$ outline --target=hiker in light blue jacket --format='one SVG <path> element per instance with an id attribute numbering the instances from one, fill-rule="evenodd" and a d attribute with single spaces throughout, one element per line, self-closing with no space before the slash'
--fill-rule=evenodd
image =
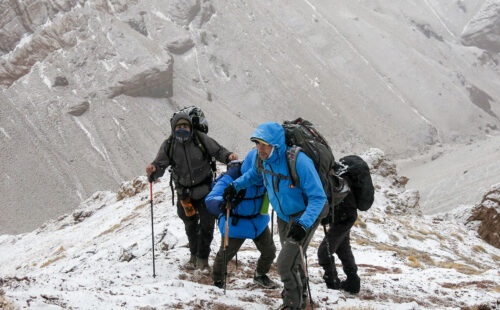
<path id="1" fill-rule="evenodd" d="M 224 284 L 224 265 L 234 257 L 241 246 L 246 239 L 252 239 L 261 254 L 258 260 L 253 282 L 265 288 L 275 288 L 276 284 L 267 276 L 276 254 L 276 249 L 268 225 L 270 218 L 265 207 L 265 214 L 261 214 L 261 209 L 263 206 L 263 199 L 266 190 L 262 183 L 248 187 L 242 192 L 239 197 L 232 201 L 230 213 L 229 228 L 229 241 L 226 249 L 227 261 L 224 263 L 224 254 L 223 241 L 216 256 L 213 266 L 213 278 L 215 286 L 222 288 Z M 234 161 L 229 163 L 227 172 L 218 179 L 212 190 L 206 198 L 206 205 L 210 213 L 218 216 L 221 235 L 223 240 L 225 235 L 226 213 L 226 203 L 223 199 L 223 193 L 226 187 L 228 186 L 236 179 L 251 168 L 257 157 L 257 149 L 250 151 L 243 162 Z"/>
<path id="2" fill-rule="evenodd" d="M 260 160 L 256 160 L 248 171 L 226 188 L 223 195 L 226 200 L 232 199 L 243 189 L 263 181 L 267 190 L 270 202 L 278 217 L 278 227 L 282 249 L 278 257 L 278 271 L 284 285 L 282 309 L 300 309 L 306 307 L 307 293 L 305 275 L 301 265 L 299 245 L 303 248 L 304 254 L 321 218 L 328 211 L 327 200 L 321 181 L 312 161 L 305 153 L 299 152 L 296 163 L 297 173 L 300 179 L 300 186 L 295 187 L 292 183 L 287 164 L 285 136 L 283 127 L 279 124 L 274 122 L 270 122 L 259 125 L 251 137 L 251 141 L 256 143 Z"/>

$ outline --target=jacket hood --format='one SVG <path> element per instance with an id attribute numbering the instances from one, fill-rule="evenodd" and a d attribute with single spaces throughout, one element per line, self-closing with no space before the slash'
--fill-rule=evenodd
<path id="1" fill-rule="evenodd" d="M 268 122 L 260 125 L 257 128 L 252 134 L 251 138 L 257 138 L 262 140 L 275 147 L 274 152 L 281 154 L 286 151 L 285 136 L 285 132 L 283 127 L 279 123 L 273 122 Z"/>
<path id="2" fill-rule="evenodd" d="M 171 129 L 173 133 L 175 130 L 175 126 L 180 119 L 184 119 L 188 121 L 190 125 L 191 129 L 193 128 L 191 119 L 188 114 L 187 114 L 184 112 L 176 112 L 172 117 L 170 121 L 171 125 Z"/>

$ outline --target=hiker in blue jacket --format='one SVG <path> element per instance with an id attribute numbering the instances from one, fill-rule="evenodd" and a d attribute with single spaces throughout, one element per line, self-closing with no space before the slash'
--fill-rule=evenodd
<path id="1" fill-rule="evenodd" d="M 279 124 L 274 122 L 270 122 L 259 125 L 251 137 L 251 141 L 256 143 L 260 160 L 256 160 L 248 171 L 226 188 L 223 195 L 226 200 L 231 200 L 237 196 L 238 192 L 250 186 L 263 182 L 267 190 L 270 202 L 278 217 L 278 229 L 282 248 L 279 254 L 277 262 L 279 275 L 284 285 L 282 309 L 305 309 L 307 298 L 306 279 L 301 264 L 299 245 L 301 245 L 305 254 L 308 245 L 318 225 L 320 218 L 328 212 L 327 199 L 321 181 L 312 161 L 307 155 L 301 152 L 297 155 L 296 167 L 300 180 L 300 186 L 293 186 L 287 164 L 285 136 L 283 127 Z"/>
<path id="2" fill-rule="evenodd" d="M 263 206 L 263 199 L 265 192 L 265 188 L 262 183 L 251 186 L 240 192 L 240 195 L 233 200 L 231 204 L 230 218 L 229 223 L 228 244 L 226 248 L 226 262 L 224 262 L 224 246 L 223 242 L 225 234 L 226 214 L 226 203 L 222 196 L 225 189 L 228 186 L 236 179 L 251 168 L 256 159 L 257 153 L 257 149 L 250 151 L 243 162 L 239 161 L 234 161 L 228 164 L 227 172 L 219 178 L 211 191 L 206 198 L 206 205 L 209 211 L 213 214 L 219 216 L 219 227 L 222 237 L 221 246 L 216 256 L 213 266 L 213 278 L 215 286 L 222 288 L 224 283 L 224 264 L 230 261 L 236 254 L 239 249 L 246 239 L 252 239 L 261 254 L 258 260 L 253 282 L 265 288 L 275 288 L 276 284 L 267 276 L 273 261 L 276 255 L 276 249 L 268 225 L 270 218 L 267 212 L 267 206 L 264 206 L 265 214 L 261 214 L 261 209 Z"/>

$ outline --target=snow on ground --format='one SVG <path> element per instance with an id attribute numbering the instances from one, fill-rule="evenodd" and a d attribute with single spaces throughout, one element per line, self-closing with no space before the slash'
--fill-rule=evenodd
<path id="1" fill-rule="evenodd" d="M 154 185 L 154 224 L 156 277 L 152 278 L 151 219 L 149 184 L 144 176 L 123 184 L 119 193 L 98 192 L 81 204 L 78 210 L 47 223 L 29 234 L 0 236 L 0 308 L 61 309 L 274 309 L 281 305 L 280 289 L 266 290 L 255 286 L 251 281 L 259 254 L 251 241 L 246 241 L 238 254 L 238 266 L 234 259 L 229 265 L 229 276 L 226 295 L 213 285 L 209 273 L 184 270 L 182 264 L 190 257 L 183 225 L 172 206 L 168 175 Z M 481 241 L 475 232 L 460 223 L 444 217 L 423 216 L 415 204 L 418 193 L 404 188 L 404 178 L 398 177 L 393 164 L 387 161 L 381 151 L 372 149 L 364 154 L 372 169 L 377 190 L 375 204 L 368 212 L 362 212 L 353 230 L 351 242 L 362 282 L 361 292 L 357 296 L 327 289 L 322 280 L 322 271 L 317 262 L 316 253 L 324 231 L 319 228 L 307 252 L 313 303 L 321 309 L 363 308 L 368 309 L 458 309 L 477 305 L 500 306 L 500 250 Z M 216 232 L 212 246 L 211 263 L 220 244 L 220 234 Z M 269 277 L 280 283 L 274 264 Z M 279 249 L 278 235 L 274 234 L 275 242 Z M 340 278 L 344 277 L 339 264 Z"/>

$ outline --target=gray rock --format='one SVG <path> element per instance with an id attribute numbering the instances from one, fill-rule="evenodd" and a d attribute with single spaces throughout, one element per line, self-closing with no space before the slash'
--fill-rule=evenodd
<path id="1" fill-rule="evenodd" d="M 188 37 L 184 38 L 180 38 L 170 42 L 167 45 L 167 50 L 172 53 L 175 54 L 183 54 L 189 50 L 194 47 L 194 43 L 192 39 Z"/>
<path id="2" fill-rule="evenodd" d="M 58 86 L 68 86 L 69 84 L 69 83 L 66 77 L 62 76 L 57 76 L 55 79 L 54 84 L 53 82 L 53 87 Z"/>
<path id="3" fill-rule="evenodd" d="M 478 47 L 492 53 L 500 53 L 500 1 L 485 1 L 481 9 L 466 26 L 462 34 L 462 43 L 465 45 Z"/>
<path id="4" fill-rule="evenodd" d="M 126 80 L 117 82 L 119 85 L 110 87 L 109 90 L 110 91 L 109 98 L 113 98 L 122 94 L 133 97 L 170 98 L 173 94 L 173 69 L 172 62 L 163 66 L 150 68 L 133 76 Z"/>
<path id="5" fill-rule="evenodd" d="M 67 113 L 72 115 L 75 116 L 80 116 L 86 112 L 87 112 L 90 106 L 89 102 L 88 101 L 84 101 L 84 102 L 71 106 L 68 108 L 68 112 Z"/>

